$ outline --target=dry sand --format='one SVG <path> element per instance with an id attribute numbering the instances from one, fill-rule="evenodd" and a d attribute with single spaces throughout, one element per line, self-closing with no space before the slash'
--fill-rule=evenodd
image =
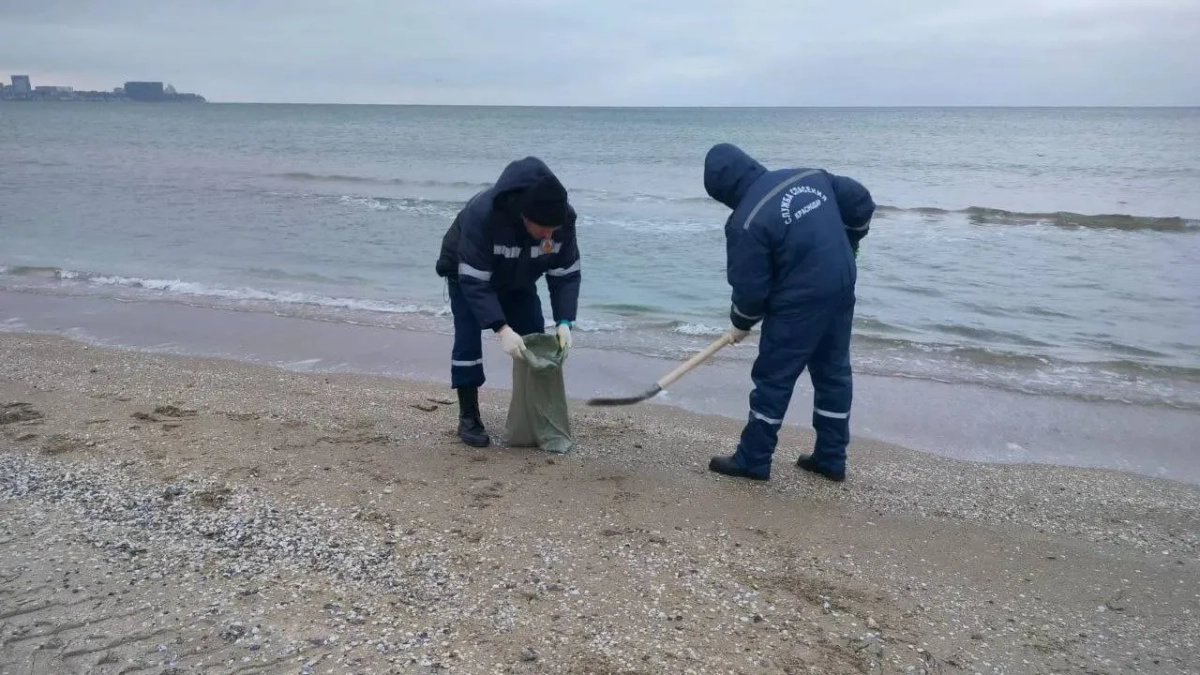
<path id="1" fill-rule="evenodd" d="M 0 345 L 0 673 L 729 673 L 1200 673 L 1200 488 L 1109 471 L 964 463 L 868 442 L 853 443 L 849 481 L 839 486 L 799 472 L 791 464 L 812 439 L 804 429 L 786 429 L 771 483 L 756 484 L 710 475 L 703 468 L 712 453 L 729 451 L 740 426 L 735 420 L 701 417 L 654 405 L 608 410 L 573 407 L 579 447 L 563 457 L 525 449 L 463 447 L 453 436 L 456 412 L 446 388 L 371 377 L 299 374 L 229 362 L 103 350 L 57 338 L 7 333 Z M 500 432 L 508 393 L 489 391 L 484 399 L 489 429 Z"/>

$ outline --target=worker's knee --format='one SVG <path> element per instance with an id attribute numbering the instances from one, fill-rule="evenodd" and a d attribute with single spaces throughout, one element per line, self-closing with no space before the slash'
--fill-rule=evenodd
<path id="1" fill-rule="evenodd" d="M 834 366 L 826 368 L 813 363 L 810 367 L 810 372 L 815 392 L 848 392 L 852 387 L 852 374 L 849 366 Z"/>
<path id="2" fill-rule="evenodd" d="M 763 379 L 754 379 L 754 388 L 751 394 L 750 401 L 752 409 L 760 415 L 772 419 L 782 418 L 788 407 L 793 394 L 795 381 L 788 381 L 782 378 L 774 377 Z"/>

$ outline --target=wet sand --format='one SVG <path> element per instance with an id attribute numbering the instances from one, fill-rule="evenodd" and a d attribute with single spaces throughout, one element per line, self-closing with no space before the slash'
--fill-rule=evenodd
<path id="1" fill-rule="evenodd" d="M 957 461 L 869 441 L 855 441 L 849 480 L 839 486 L 799 472 L 790 463 L 812 441 L 805 429 L 787 428 L 771 483 L 753 484 L 711 475 L 702 468 L 711 454 L 731 447 L 740 422 L 656 406 L 606 410 L 573 407 L 578 447 L 566 456 L 500 446 L 477 451 L 457 444 L 447 389 L 394 378 L 293 372 L 230 361 L 110 350 L 49 336 L 3 334 L 0 345 L 0 673 L 210 672 L 215 673 L 1188 673 L 1200 664 L 1200 488 L 1108 470 Z M 500 432 L 508 393 L 489 389 L 484 400 L 489 428 Z"/>
<path id="2" fill-rule="evenodd" d="M 1195 411 L 1024 394 L 979 386 L 856 374 L 853 434 L 958 459 L 994 462 L 1033 462 L 1095 468 L 1114 468 L 1200 484 L 1200 457 L 1193 439 L 1200 438 L 1200 416 Z M 171 302 L 135 301 L 0 291 L 0 330 L 60 333 L 94 344 L 160 352 L 219 357 L 283 367 L 291 371 L 372 374 L 440 384 L 448 380 L 449 336 L 427 331 L 410 331 L 192 306 Z M 699 413 L 744 418 L 751 384 L 749 359 L 757 347 L 751 342 L 721 351 L 716 359 L 683 379 L 650 405 L 668 405 Z M 640 392 L 679 363 L 641 355 L 593 348 L 593 335 L 578 334 L 567 380 L 568 396 L 580 399 Z M 484 355 L 490 387 L 510 387 L 510 367 L 495 340 L 484 340 Z M 811 420 L 812 391 L 807 377 L 802 377 L 786 417 L 788 423 L 806 428 Z M 735 353 L 742 356 L 732 362 L 725 357 Z"/>

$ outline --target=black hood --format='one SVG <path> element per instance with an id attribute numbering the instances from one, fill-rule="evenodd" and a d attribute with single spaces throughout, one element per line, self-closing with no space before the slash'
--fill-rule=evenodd
<path id="1" fill-rule="evenodd" d="M 540 159 L 531 156 L 509 163 L 495 183 L 494 188 L 497 194 L 523 190 L 531 186 L 544 177 L 553 176 L 553 174 L 547 165 Z"/>
<path id="2" fill-rule="evenodd" d="M 535 157 L 530 156 L 512 162 L 507 165 L 494 185 L 493 208 L 515 223 L 519 221 L 519 206 L 521 194 L 545 177 L 554 175 L 547 165 L 541 160 Z"/>
<path id="3" fill-rule="evenodd" d="M 732 209 L 736 209 L 753 183 L 766 172 L 766 168 L 736 146 L 725 142 L 712 147 L 706 155 L 704 167 L 704 186 L 709 196 Z"/>

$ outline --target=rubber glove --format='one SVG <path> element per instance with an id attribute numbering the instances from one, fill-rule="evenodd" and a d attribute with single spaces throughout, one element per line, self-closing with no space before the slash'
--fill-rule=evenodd
<path id="1" fill-rule="evenodd" d="M 747 338 L 751 333 L 751 331 L 734 328 L 729 333 L 730 341 L 734 344 L 738 344 Z"/>
<path id="2" fill-rule="evenodd" d="M 572 346 L 572 334 L 570 326 L 568 322 L 560 322 L 557 327 L 557 339 L 560 349 L 567 352 Z"/>
<path id="3" fill-rule="evenodd" d="M 526 347 L 522 337 L 506 325 L 499 330 L 497 334 L 501 342 L 502 348 L 511 358 L 524 360 Z"/>

